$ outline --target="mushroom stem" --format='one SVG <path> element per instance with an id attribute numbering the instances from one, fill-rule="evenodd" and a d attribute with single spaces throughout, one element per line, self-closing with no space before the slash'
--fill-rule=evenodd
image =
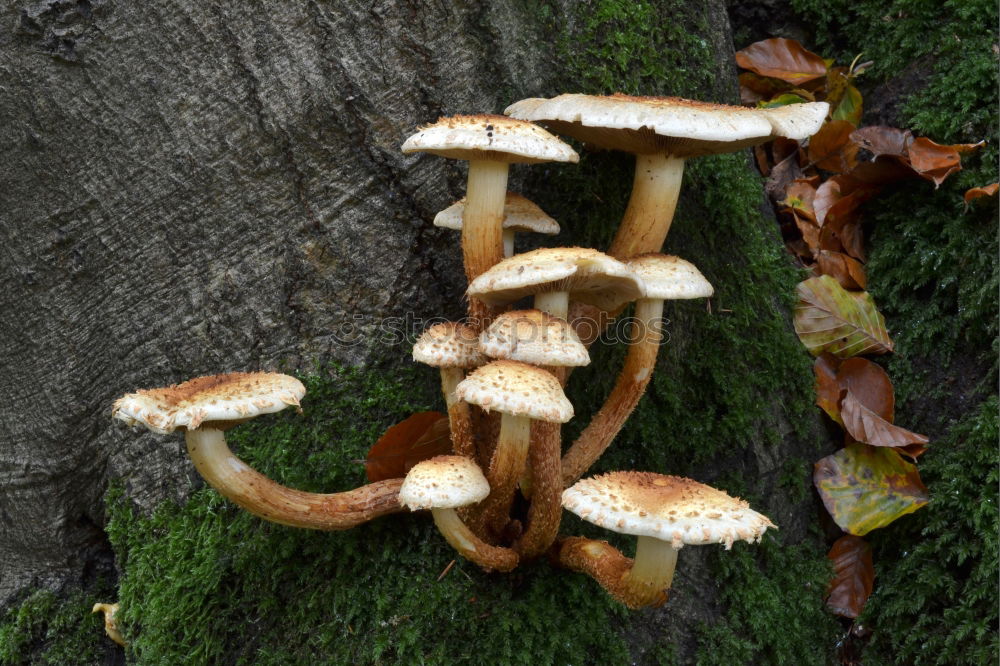
<path id="1" fill-rule="evenodd" d="M 469 282 L 505 258 L 502 223 L 509 168 L 509 164 L 491 160 L 470 160 L 469 165 L 465 208 L 463 213 L 462 240 L 463 258 L 466 275 Z M 472 326 L 479 332 L 488 324 L 492 310 L 478 299 L 469 298 L 469 312 Z"/>
<path id="2" fill-rule="evenodd" d="M 661 250 L 673 218 L 681 185 L 685 158 L 677 157 L 663 153 L 637 155 L 632 192 L 625 214 L 608 251 L 611 256 L 623 260 L 642 254 Z"/>
<path id="3" fill-rule="evenodd" d="M 562 510 L 560 500 L 562 484 L 560 456 L 561 452 L 561 424 L 535 420 L 532 424 L 532 441 L 529 452 L 530 490 L 530 504 L 525 532 L 513 546 L 523 559 L 531 559 L 544 553 L 555 541 L 560 523 Z"/>
<path id="4" fill-rule="evenodd" d="M 489 495 L 483 503 L 483 517 L 486 525 L 496 533 L 500 533 L 507 524 L 509 508 L 517 483 L 523 472 L 528 455 L 532 421 L 529 417 L 503 413 L 496 447 L 490 465 L 487 477 L 491 490 Z"/>
<path id="5" fill-rule="evenodd" d="M 625 594 L 641 606 L 658 605 L 665 601 L 666 592 L 671 586 L 679 550 L 673 547 L 670 542 L 648 536 L 638 536 L 634 563 L 624 580 Z"/>
<path id="6" fill-rule="evenodd" d="M 554 292 L 539 293 L 534 296 L 534 307 L 553 316 L 566 320 L 568 316 L 569 300 L 569 291 L 552 291 Z"/>
<path id="7" fill-rule="evenodd" d="M 226 444 L 224 432 L 210 427 L 186 431 L 187 450 L 199 474 L 218 492 L 249 512 L 268 521 L 294 527 L 323 530 L 342 530 L 351 528 L 380 516 L 404 511 L 398 500 L 398 493 L 403 479 L 394 479 L 375 482 L 350 491 L 330 494 L 309 493 L 288 488 L 276 483 L 253 469 L 232 453 Z"/>
<path id="8" fill-rule="evenodd" d="M 432 508 L 432 516 L 440 532 L 448 542 L 464 557 L 476 563 L 485 569 L 506 572 L 510 571 L 517 566 L 519 558 L 517 553 L 508 548 L 493 546 L 484 542 L 469 529 L 461 519 L 454 508 Z"/>
<path id="9" fill-rule="evenodd" d="M 503 229 L 503 239 L 504 257 L 511 257 L 514 253 L 514 249 L 515 231 L 512 229 Z"/>
<path id="10" fill-rule="evenodd" d="M 462 368 L 452 367 L 440 367 L 442 389 L 445 399 L 449 420 L 449 424 L 454 453 L 475 459 L 476 451 L 469 405 L 463 401 L 457 399 L 455 393 L 456 386 L 464 379 L 465 373 Z"/>
<path id="11" fill-rule="evenodd" d="M 636 585 L 633 575 L 635 562 L 606 542 L 579 537 L 569 537 L 559 543 L 555 554 L 559 564 L 568 568 L 588 575 L 601 585 L 611 596 L 631 609 L 636 609 L 648 606 L 661 606 L 667 599 L 666 586 L 654 592 L 649 585 Z M 643 553 L 643 558 L 663 560 L 655 556 L 648 558 L 647 553 Z M 637 558 L 641 555 L 637 547 Z"/>
<path id="12" fill-rule="evenodd" d="M 617 379 L 614 387 L 602 407 L 562 458 L 562 475 L 564 487 L 568 487 L 578 480 L 608 447 L 635 408 L 647 387 L 654 369 L 662 335 L 661 324 L 663 308 L 663 299 L 644 299 L 636 301 L 629 349 L 624 366 Z"/>

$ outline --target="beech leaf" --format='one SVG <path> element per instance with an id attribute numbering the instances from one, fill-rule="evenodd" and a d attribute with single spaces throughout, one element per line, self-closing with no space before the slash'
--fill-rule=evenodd
<path id="1" fill-rule="evenodd" d="M 924 506 L 929 500 L 929 495 L 919 476 L 916 466 L 904 460 L 895 449 L 875 447 L 860 443 L 851 443 L 843 449 L 818 461 L 814 468 L 814 482 L 827 510 L 840 528 L 851 534 L 862 536 Z"/>
<path id="2" fill-rule="evenodd" d="M 842 421 L 848 434 L 857 441 L 880 447 L 906 447 L 914 444 L 923 446 L 930 440 L 925 436 L 910 431 L 895 425 L 861 403 L 851 390 L 847 390 L 840 405 Z"/>
<path id="3" fill-rule="evenodd" d="M 996 197 L 1000 188 L 1000 183 L 995 183 L 986 186 L 971 188 L 964 193 L 964 201 L 968 204 L 977 199 L 989 197 Z"/>
<path id="4" fill-rule="evenodd" d="M 880 366 L 865 358 L 856 357 L 841 361 L 836 372 L 838 384 L 841 389 L 850 391 L 860 403 L 883 419 L 891 423 L 894 418 L 894 389 L 888 374 Z"/>
<path id="5" fill-rule="evenodd" d="M 452 452 L 448 417 L 440 412 L 428 411 L 415 413 L 403 421 L 389 428 L 369 450 L 365 464 L 367 477 L 370 482 L 405 477 L 409 470 L 420 461 Z"/>
<path id="6" fill-rule="evenodd" d="M 825 275 L 806 280 L 798 285 L 797 292 L 799 300 L 794 311 L 794 327 L 800 339 L 810 352 L 817 356 L 825 351 L 842 358 L 865 354 L 880 354 L 892 351 L 893 345 L 886 330 L 883 316 L 878 312 L 867 292 L 848 292 L 831 276 Z"/>
<path id="7" fill-rule="evenodd" d="M 860 92 L 854 85 L 848 85 L 838 105 L 831 112 L 830 116 L 832 120 L 840 120 L 845 121 L 856 127 L 859 125 L 863 114 L 863 100 Z"/>
<path id="8" fill-rule="evenodd" d="M 872 558 L 871 546 L 861 538 L 853 535 L 845 535 L 834 543 L 827 555 L 834 569 L 834 576 L 828 588 L 826 603 L 832 612 L 843 617 L 856 618 L 860 615 L 872 591 L 875 573 Z"/>
<path id="9" fill-rule="evenodd" d="M 909 146 L 913 141 L 912 133 L 908 130 L 903 130 L 887 126 L 868 126 L 854 131 L 850 136 L 851 142 L 872 154 L 872 159 L 884 155 L 902 157 L 906 156 Z"/>
<path id="10" fill-rule="evenodd" d="M 841 360 L 829 353 L 825 352 L 817 357 L 814 365 L 816 404 L 821 408 L 838 424 L 843 425 L 840 414 L 839 403 L 842 391 L 841 385 L 837 378 L 837 373 Z"/>
<path id="11" fill-rule="evenodd" d="M 827 64 L 820 56 L 807 50 L 797 41 L 784 38 L 774 38 L 756 42 L 735 53 L 736 63 L 741 67 L 762 76 L 775 78 L 797 85 L 826 76 Z"/>
<path id="12" fill-rule="evenodd" d="M 846 254 L 820 249 L 816 255 L 817 266 L 820 273 L 834 277 L 844 289 L 864 289 L 866 285 L 866 275 L 862 264 Z"/>
<path id="13" fill-rule="evenodd" d="M 816 134 L 810 138 L 808 146 L 808 159 L 816 166 L 827 171 L 842 173 L 850 171 L 857 163 L 858 145 L 850 140 L 854 127 L 851 123 L 844 120 L 831 120 L 820 127 Z"/>

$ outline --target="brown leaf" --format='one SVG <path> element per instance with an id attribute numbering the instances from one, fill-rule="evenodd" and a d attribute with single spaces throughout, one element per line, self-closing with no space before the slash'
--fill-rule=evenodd
<path id="1" fill-rule="evenodd" d="M 762 76 L 775 78 L 797 85 L 826 76 L 827 66 L 823 58 L 803 48 L 800 43 L 794 40 L 782 38 L 774 38 L 757 42 L 735 53 L 737 65 Z"/>
<path id="2" fill-rule="evenodd" d="M 845 289 L 864 289 L 866 285 L 866 278 L 864 268 L 858 261 L 842 253 L 825 250 L 821 250 L 815 255 L 820 274 L 832 275 Z"/>
<path id="3" fill-rule="evenodd" d="M 815 222 L 815 214 L 813 210 L 813 202 L 816 192 L 815 188 L 807 182 L 801 179 L 797 179 L 790 184 L 785 193 L 785 198 L 780 202 L 780 205 L 792 211 L 796 214 Z"/>
<path id="4" fill-rule="evenodd" d="M 880 354 L 892 351 L 893 345 L 886 330 L 883 316 L 879 313 L 867 292 L 852 292 L 844 290 L 832 276 L 821 276 L 803 281 L 797 287 L 798 302 L 794 312 L 794 327 L 799 338 L 815 357 L 826 351 L 843 358 L 864 354 Z"/>
<path id="5" fill-rule="evenodd" d="M 887 126 L 868 126 L 853 131 L 850 136 L 850 141 L 860 148 L 872 153 L 872 159 L 882 155 L 905 157 L 909 146 L 913 141 L 912 133 L 908 130 L 902 130 Z"/>
<path id="6" fill-rule="evenodd" d="M 847 390 L 841 402 L 841 415 L 845 429 L 855 440 L 879 447 L 905 447 L 912 444 L 925 445 L 930 441 L 927 437 L 907 430 L 891 423 L 861 403 L 851 390 Z"/>
<path id="7" fill-rule="evenodd" d="M 448 417 L 440 412 L 430 411 L 415 413 L 403 421 L 389 428 L 368 452 L 366 463 L 366 471 L 369 482 L 405 477 L 410 468 L 419 462 L 436 456 L 450 453 L 452 449 L 449 427 Z"/>
<path id="8" fill-rule="evenodd" d="M 977 199 L 996 196 L 1000 190 L 1000 183 L 996 183 L 981 187 L 977 187 L 967 190 L 964 196 L 964 201 L 968 204 Z"/>
<path id="9" fill-rule="evenodd" d="M 760 101 L 769 99 L 789 89 L 788 85 L 783 82 L 770 78 L 760 76 L 750 72 L 739 73 L 740 95 L 742 105 L 755 105 Z"/>
<path id="10" fill-rule="evenodd" d="M 880 156 L 872 161 L 861 161 L 849 172 L 850 176 L 858 181 L 874 186 L 883 185 L 912 177 L 916 175 L 903 157 Z"/>
<path id="11" fill-rule="evenodd" d="M 821 408 L 838 424 L 843 425 L 840 415 L 839 403 L 842 391 L 841 385 L 837 377 L 837 373 L 841 360 L 832 354 L 825 352 L 816 358 L 814 365 L 816 404 Z"/>
<path id="12" fill-rule="evenodd" d="M 880 366 L 867 359 L 857 357 L 841 361 L 837 371 L 837 380 L 841 389 L 851 391 L 855 398 L 871 411 L 891 423 L 894 417 L 894 389 L 890 379 L 884 369 Z"/>
<path id="13" fill-rule="evenodd" d="M 791 154 L 772 168 L 770 176 L 765 183 L 765 191 L 772 201 L 780 201 L 784 196 L 790 183 L 802 176 L 802 170 L 798 163 L 798 158 L 797 154 Z"/>
<path id="14" fill-rule="evenodd" d="M 820 238 L 820 228 L 813 222 L 806 218 L 802 217 L 795 212 L 792 213 L 796 225 L 802 235 L 802 239 L 809 248 L 809 258 L 814 259 L 816 254 L 819 250 Z"/>
<path id="15" fill-rule="evenodd" d="M 950 175 L 961 170 L 961 165 L 959 151 L 959 145 L 940 145 L 924 137 L 919 137 L 912 142 L 908 150 L 908 156 L 910 165 L 916 173 L 922 177 L 935 183 L 936 188 Z M 960 144 L 963 150 L 968 150 L 972 144 Z"/>
<path id="16" fill-rule="evenodd" d="M 839 231 L 839 240 L 846 254 L 860 261 L 865 261 L 864 244 L 862 226 L 859 220 L 854 220 L 849 223 L 843 225 Z"/>
<path id="17" fill-rule="evenodd" d="M 827 556 L 831 561 L 834 571 L 834 576 L 829 585 L 826 602 L 832 612 L 843 617 L 854 618 L 859 616 L 872 592 L 875 573 L 873 565 L 871 547 L 862 538 L 846 534 L 834 543 Z"/>
<path id="18" fill-rule="evenodd" d="M 764 177 L 768 176 L 770 172 L 770 167 L 765 146 L 760 144 L 753 147 L 755 160 L 759 170 Z"/>
<path id="19" fill-rule="evenodd" d="M 844 120 L 831 120 L 823 125 L 816 134 L 810 138 L 808 146 L 808 157 L 811 163 L 824 170 L 840 173 L 845 173 L 851 170 L 857 163 L 858 145 L 849 140 L 855 126 Z"/>

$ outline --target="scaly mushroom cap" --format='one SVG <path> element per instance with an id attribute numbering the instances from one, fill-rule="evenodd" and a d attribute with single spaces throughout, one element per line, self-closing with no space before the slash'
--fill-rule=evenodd
<path id="1" fill-rule="evenodd" d="M 478 298 L 492 306 L 504 305 L 529 295 L 546 292 L 570 292 L 570 300 L 578 300 L 610 312 L 622 304 L 640 297 L 643 287 L 640 279 L 621 262 L 599 251 L 587 248 L 542 248 L 505 259 L 477 277 L 468 287 L 467 294 Z"/>
<path id="2" fill-rule="evenodd" d="M 278 412 L 291 405 L 298 406 L 306 390 L 300 381 L 288 375 L 260 372 L 248 373 L 236 372 L 196 378 L 170 387 L 144 390 L 125 395 L 114 403 L 112 416 L 132 425 L 140 424 L 157 433 L 166 434 L 178 428 L 195 429 L 207 422 L 245 420 L 263 414 Z"/>
<path id="3" fill-rule="evenodd" d="M 413 348 L 413 360 L 435 367 L 448 367 L 467 368 L 476 367 L 489 361 L 479 350 L 477 333 L 472 327 L 454 322 L 443 322 L 434 325 L 424 331 L 418 339 Z"/>
<path id="4" fill-rule="evenodd" d="M 448 455 L 435 457 L 416 464 L 408 473 L 399 491 L 399 502 L 412 511 L 437 508 L 455 508 L 476 503 L 486 498 L 490 490 L 488 482 L 477 464 L 465 456 Z"/>
<path id="5" fill-rule="evenodd" d="M 817 132 L 826 115 L 828 106 L 825 102 L 791 105 L 802 109 L 772 113 L 767 110 L 708 103 L 673 97 L 637 97 L 618 94 L 607 96 L 564 94 L 550 99 L 529 98 L 510 105 L 504 113 L 513 117 L 542 123 L 559 133 L 571 136 L 595 147 L 638 154 L 663 153 L 684 157 L 732 152 L 767 141 L 777 136 L 802 139 Z"/>
<path id="6" fill-rule="evenodd" d="M 670 542 L 673 547 L 722 543 L 728 550 L 736 540 L 759 541 L 767 527 L 775 527 L 768 518 L 752 510 L 746 502 L 715 489 L 687 478 L 644 472 L 624 471 L 581 480 L 563 492 L 563 506 L 587 521 L 619 533 L 653 537 Z"/>
<path id="7" fill-rule="evenodd" d="M 560 230 L 558 223 L 533 202 L 518 194 L 508 191 L 505 198 L 503 224 L 503 228 L 519 232 L 531 232 L 550 235 L 558 234 Z M 433 221 L 434 226 L 456 230 L 461 230 L 466 198 L 462 198 L 437 214 Z"/>
<path id="8" fill-rule="evenodd" d="M 564 320 L 539 310 L 523 310 L 508 312 L 500 315 L 487 330 L 480 335 L 480 350 L 491 358 L 507 359 L 543 366 L 584 366 L 590 362 L 589 354 L 572 327 Z"/>
<path id="9" fill-rule="evenodd" d="M 501 360 L 492 362 L 477 369 L 457 385 L 456 395 L 459 399 L 478 405 L 487 411 L 493 410 L 514 415 L 519 415 L 542 421 L 564 423 L 573 417 L 573 407 L 565 396 L 557 379 L 548 371 L 517 361 Z"/>
<path id="10" fill-rule="evenodd" d="M 422 127 L 405 141 L 401 148 L 403 153 L 428 152 L 448 158 L 466 160 L 489 160 L 509 163 L 578 162 L 579 156 L 569 145 L 539 126 L 528 122 L 497 115 L 480 114 L 442 117 L 435 123 Z"/>
<path id="11" fill-rule="evenodd" d="M 693 264 L 676 256 L 651 253 L 629 259 L 626 263 L 631 270 L 641 278 L 645 286 L 644 298 L 669 300 L 682 299 L 707 298 L 714 293 L 713 287 Z"/>

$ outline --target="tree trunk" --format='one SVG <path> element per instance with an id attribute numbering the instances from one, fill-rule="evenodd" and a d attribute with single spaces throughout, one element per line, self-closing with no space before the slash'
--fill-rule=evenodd
<path id="1" fill-rule="evenodd" d="M 115 575 L 113 550 L 104 532 L 103 494 L 113 481 L 142 512 L 187 497 L 194 476 L 177 440 L 129 431 L 108 419 L 113 398 L 137 388 L 160 386 L 201 374 L 262 368 L 306 372 L 331 361 L 371 368 L 407 358 L 407 342 L 381 348 L 368 343 L 379 324 L 393 317 L 460 317 L 464 284 L 456 235 L 429 224 L 435 213 L 463 195 L 464 166 L 433 156 L 404 156 L 398 146 L 419 125 L 453 113 L 499 112 L 513 100 L 568 91 L 680 94 L 733 103 L 735 87 L 729 30 L 721 0 L 662 1 L 641 17 L 626 6 L 604 19 L 587 3 L 502 1 L 229 3 L 182 0 L 146 4 L 101 0 L 39 0 L 4 9 L 0 42 L 0 203 L 3 293 L 0 297 L 0 423 L 0 608 L 29 590 Z M 727 456 L 683 463 L 706 480 L 752 471 L 744 487 L 786 531 L 789 543 L 802 541 L 813 504 L 770 497 L 787 456 L 813 456 L 816 417 L 793 432 L 785 402 L 808 380 L 805 361 L 795 367 L 799 378 L 785 385 L 786 362 L 728 357 L 748 352 L 739 346 L 701 349 L 705 325 L 719 342 L 752 334 L 759 317 L 775 323 L 775 350 L 793 349 L 794 336 L 780 305 L 792 273 L 760 277 L 768 266 L 788 270 L 769 220 L 756 213 L 761 191 L 742 156 L 728 172 L 694 168 L 667 248 L 701 265 L 721 294 L 714 306 L 746 310 L 708 317 L 690 308 L 674 314 L 673 349 L 715 355 L 721 366 L 754 367 L 753 413 L 733 416 L 743 439 L 726 443 Z M 559 244 L 601 244 L 614 229 L 573 225 L 608 190 L 621 196 L 600 203 L 610 212 L 628 196 L 628 166 L 621 157 L 596 155 L 579 167 L 543 165 L 514 171 L 511 182 L 563 222 Z M 663 614 L 636 617 L 628 642 L 635 655 L 646 653 L 667 621 L 683 655 L 698 648 L 692 630 L 670 619 Z M 704 595 L 684 594 L 671 612 L 696 623 L 721 614 L 708 572 L 698 564 L 690 577 L 707 585 Z M 668 47 L 655 55 L 664 78 L 634 58 L 616 67 L 613 56 L 634 48 L 605 38 L 612 31 Z M 706 390 L 748 377 L 703 377 L 673 350 L 662 372 Z M 600 404 L 607 382 L 578 390 L 581 402 Z M 725 420 L 731 405 L 691 415 L 692 421 Z M 653 386 L 649 399 L 659 409 L 676 398 Z M 692 25 L 690 34 L 668 33 L 651 21 Z M 738 195 L 719 179 L 728 173 L 742 179 Z M 510 578 L 493 576 L 489 585 L 510 586 Z"/>

